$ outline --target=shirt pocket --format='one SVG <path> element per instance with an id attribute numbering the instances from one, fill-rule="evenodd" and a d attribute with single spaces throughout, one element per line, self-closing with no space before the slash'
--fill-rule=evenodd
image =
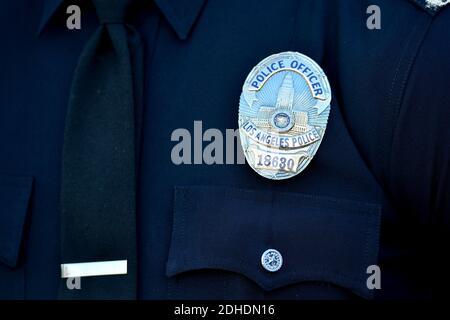
<path id="1" fill-rule="evenodd" d="M 25 287 L 24 282 L 24 269 L 21 257 L 21 249 L 23 236 L 33 183 L 33 178 L 28 176 L 12 176 L 0 175 L 0 299 L 23 299 L 25 295 L 24 291 Z"/>
<path id="2" fill-rule="evenodd" d="M 259 191 L 220 187 L 187 186 L 174 188 L 174 218 L 171 243 L 166 270 L 169 281 L 169 299 L 262 299 L 266 298 L 299 299 L 320 299 L 373 298 L 373 291 L 367 288 L 367 266 L 377 264 L 381 205 L 303 194 Z M 268 248 L 278 250 L 283 260 L 281 268 L 275 272 L 269 272 L 262 267 L 261 256 Z"/>

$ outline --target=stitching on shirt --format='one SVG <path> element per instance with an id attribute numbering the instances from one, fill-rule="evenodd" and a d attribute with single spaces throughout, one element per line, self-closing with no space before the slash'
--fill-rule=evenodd
<path id="1" fill-rule="evenodd" d="M 404 107 L 403 103 L 405 96 L 405 92 L 407 88 L 407 83 L 413 69 L 414 63 L 422 47 L 424 41 L 431 25 L 433 20 L 430 18 L 423 29 L 417 31 L 421 31 L 418 41 L 413 49 L 414 50 L 412 55 L 410 55 L 409 60 L 406 66 L 406 70 L 403 72 L 404 76 L 399 86 L 399 94 L 394 104 L 392 104 L 390 98 L 388 106 L 392 105 L 393 107 L 394 118 L 393 127 L 390 131 L 390 136 L 388 141 L 390 141 L 390 146 L 387 155 L 388 155 L 386 173 L 387 171 L 387 177 L 391 177 L 390 173 L 393 162 L 392 152 L 393 146 L 394 148 L 396 134 L 399 129 L 399 117 Z M 413 35 L 416 35 L 417 25 L 414 30 Z M 403 64 L 403 58 L 400 64 L 398 65 Z M 408 45 L 404 47 L 409 48 L 409 42 Z M 415 37 L 411 36 L 410 40 Z"/>

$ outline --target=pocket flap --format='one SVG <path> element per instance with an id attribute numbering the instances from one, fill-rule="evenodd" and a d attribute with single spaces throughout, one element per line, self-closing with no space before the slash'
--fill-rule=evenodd
<path id="1" fill-rule="evenodd" d="M 221 269 L 242 274 L 256 283 L 266 291 L 301 282 L 310 281 L 327 282 L 348 289 L 364 298 L 372 298 L 374 292 L 366 287 L 367 267 L 377 263 L 379 233 L 380 205 L 303 194 L 257 191 L 217 187 L 175 187 L 174 221 L 171 246 L 166 270 L 169 277 L 184 272 L 200 269 Z M 277 272 L 268 272 L 261 265 L 261 254 L 269 248 L 277 249 L 281 254 L 283 259 L 282 267 Z"/>
<path id="2" fill-rule="evenodd" d="M 33 181 L 33 177 L 15 176 L 6 176 L 0 175 L 0 262 L 12 268 L 17 266 L 23 231 L 31 193 Z"/>

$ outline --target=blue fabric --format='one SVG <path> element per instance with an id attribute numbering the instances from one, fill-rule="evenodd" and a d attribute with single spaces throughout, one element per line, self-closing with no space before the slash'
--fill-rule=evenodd
<path id="1" fill-rule="evenodd" d="M 11 268 L 16 267 L 19 259 L 19 251 L 22 241 L 25 222 L 29 206 L 29 202 L 32 188 L 33 178 L 29 177 L 4 176 L 0 175 L 0 261 Z"/>
<path id="2" fill-rule="evenodd" d="M 376 260 L 382 271 L 382 289 L 372 293 L 375 299 L 430 298 L 438 285 L 444 285 L 450 210 L 449 201 L 450 121 L 448 115 L 450 97 L 448 93 L 450 38 L 450 5 L 432 13 L 422 3 L 406 0 L 349 1 L 345 0 L 259 0 L 203 1 L 167 0 L 150 2 L 130 19 L 143 38 L 145 55 L 143 72 L 145 79 L 137 189 L 138 249 L 138 298 L 145 299 L 187 298 L 327 299 L 371 298 L 363 288 L 366 263 L 359 241 L 362 233 L 368 230 L 374 233 L 368 255 Z M 64 122 L 73 73 L 82 50 L 99 23 L 90 1 L 79 1 L 82 12 L 82 30 L 66 29 L 66 4 L 56 0 L 29 1 L 19 0 L 3 3 L 0 14 L 0 175 L 34 176 L 35 181 L 19 256 L 25 257 L 12 269 L 0 262 L 0 282 L 1 296 L 9 298 L 56 299 L 59 278 L 60 222 L 59 196 Z M 313 161 L 298 177 L 284 181 L 270 181 L 259 176 L 247 165 L 174 165 L 169 157 L 175 143 L 169 140 L 175 128 L 193 129 L 194 120 L 203 120 L 203 128 L 236 128 L 239 97 L 245 77 L 257 63 L 269 55 L 288 50 L 304 53 L 319 63 L 329 78 L 334 95 L 326 135 Z M 246 272 L 239 267 L 230 270 L 202 268 L 208 264 L 199 255 L 183 262 L 176 243 L 180 201 L 180 189 L 198 199 L 185 215 L 196 217 L 181 224 L 197 233 L 186 234 L 190 252 L 198 253 L 204 246 L 202 239 L 210 240 L 209 255 L 215 257 L 223 254 L 212 249 L 223 247 L 235 267 L 239 264 L 241 245 L 255 260 L 263 245 L 258 240 L 271 236 L 283 250 L 287 270 L 295 270 L 303 276 L 289 278 L 281 269 L 276 277 L 285 277 L 290 281 L 271 282 L 261 276 L 256 268 Z M 305 271 L 312 264 L 321 265 L 326 270 L 342 271 L 354 280 L 337 282 L 335 277 L 306 280 Z M 367 6 L 378 4 L 382 11 L 382 30 L 366 29 Z M 333 253 L 330 239 L 317 236 L 325 230 L 330 236 L 342 231 L 342 241 L 336 244 L 338 251 L 355 249 L 341 258 Z M 342 203 L 361 203 L 361 217 L 345 210 Z M 237 225 L 248 231 L 246 236 L 229 238 Z M 261 195 L 273 195 L 269 204 L 279 211 L 269 211 L 267 201 L 255 201 Z M 294 243 L 314 254 L 306 257 L 293 251 Z M 302 202 L 309 197 L 317 198 L 310 213 Z M 222 208 L 215 210 L 206 195 L 213 195 Z M 201 186 L 207 191 L 203 197 L 190 186 Z M 228 197 L 219 198 L 220 188 L 231 191 Z M 176 262 L 179 266 L 167 274 L 167 267 Z M 379 239 L 374 235 L 379 214 Z M 223 230 L 212 224 L 223 219 Z M 292 194 L 292 201 L 285 200 L 285 194 Z M 263 220 L 270 214 L 272 220 Z"/>
<path id="3" fill-rule="evenodd" d="M 23 299 L 25 296 L 25 274 L 24 261 L 26 258 L 22 249 L 28 238 L 26 232 L 29 228 L 26 227 L 30 220 L 30 203 L 34 180 L 32 176 L 22 175 L 8 175 L 0 174 L 0 299 Z"/>

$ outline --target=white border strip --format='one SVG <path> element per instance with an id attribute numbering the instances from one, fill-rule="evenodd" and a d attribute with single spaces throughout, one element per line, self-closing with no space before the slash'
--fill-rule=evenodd
<path id="1" fill-rule="evenodd" d="M 114 261 L 90 262 L 83 263 L 79 263 L 61 264 L 61 278 L 67 278 L 84 277 L 97 276 L 114 275 L 127 274 L 127 260 L 118 260 Z"/>

